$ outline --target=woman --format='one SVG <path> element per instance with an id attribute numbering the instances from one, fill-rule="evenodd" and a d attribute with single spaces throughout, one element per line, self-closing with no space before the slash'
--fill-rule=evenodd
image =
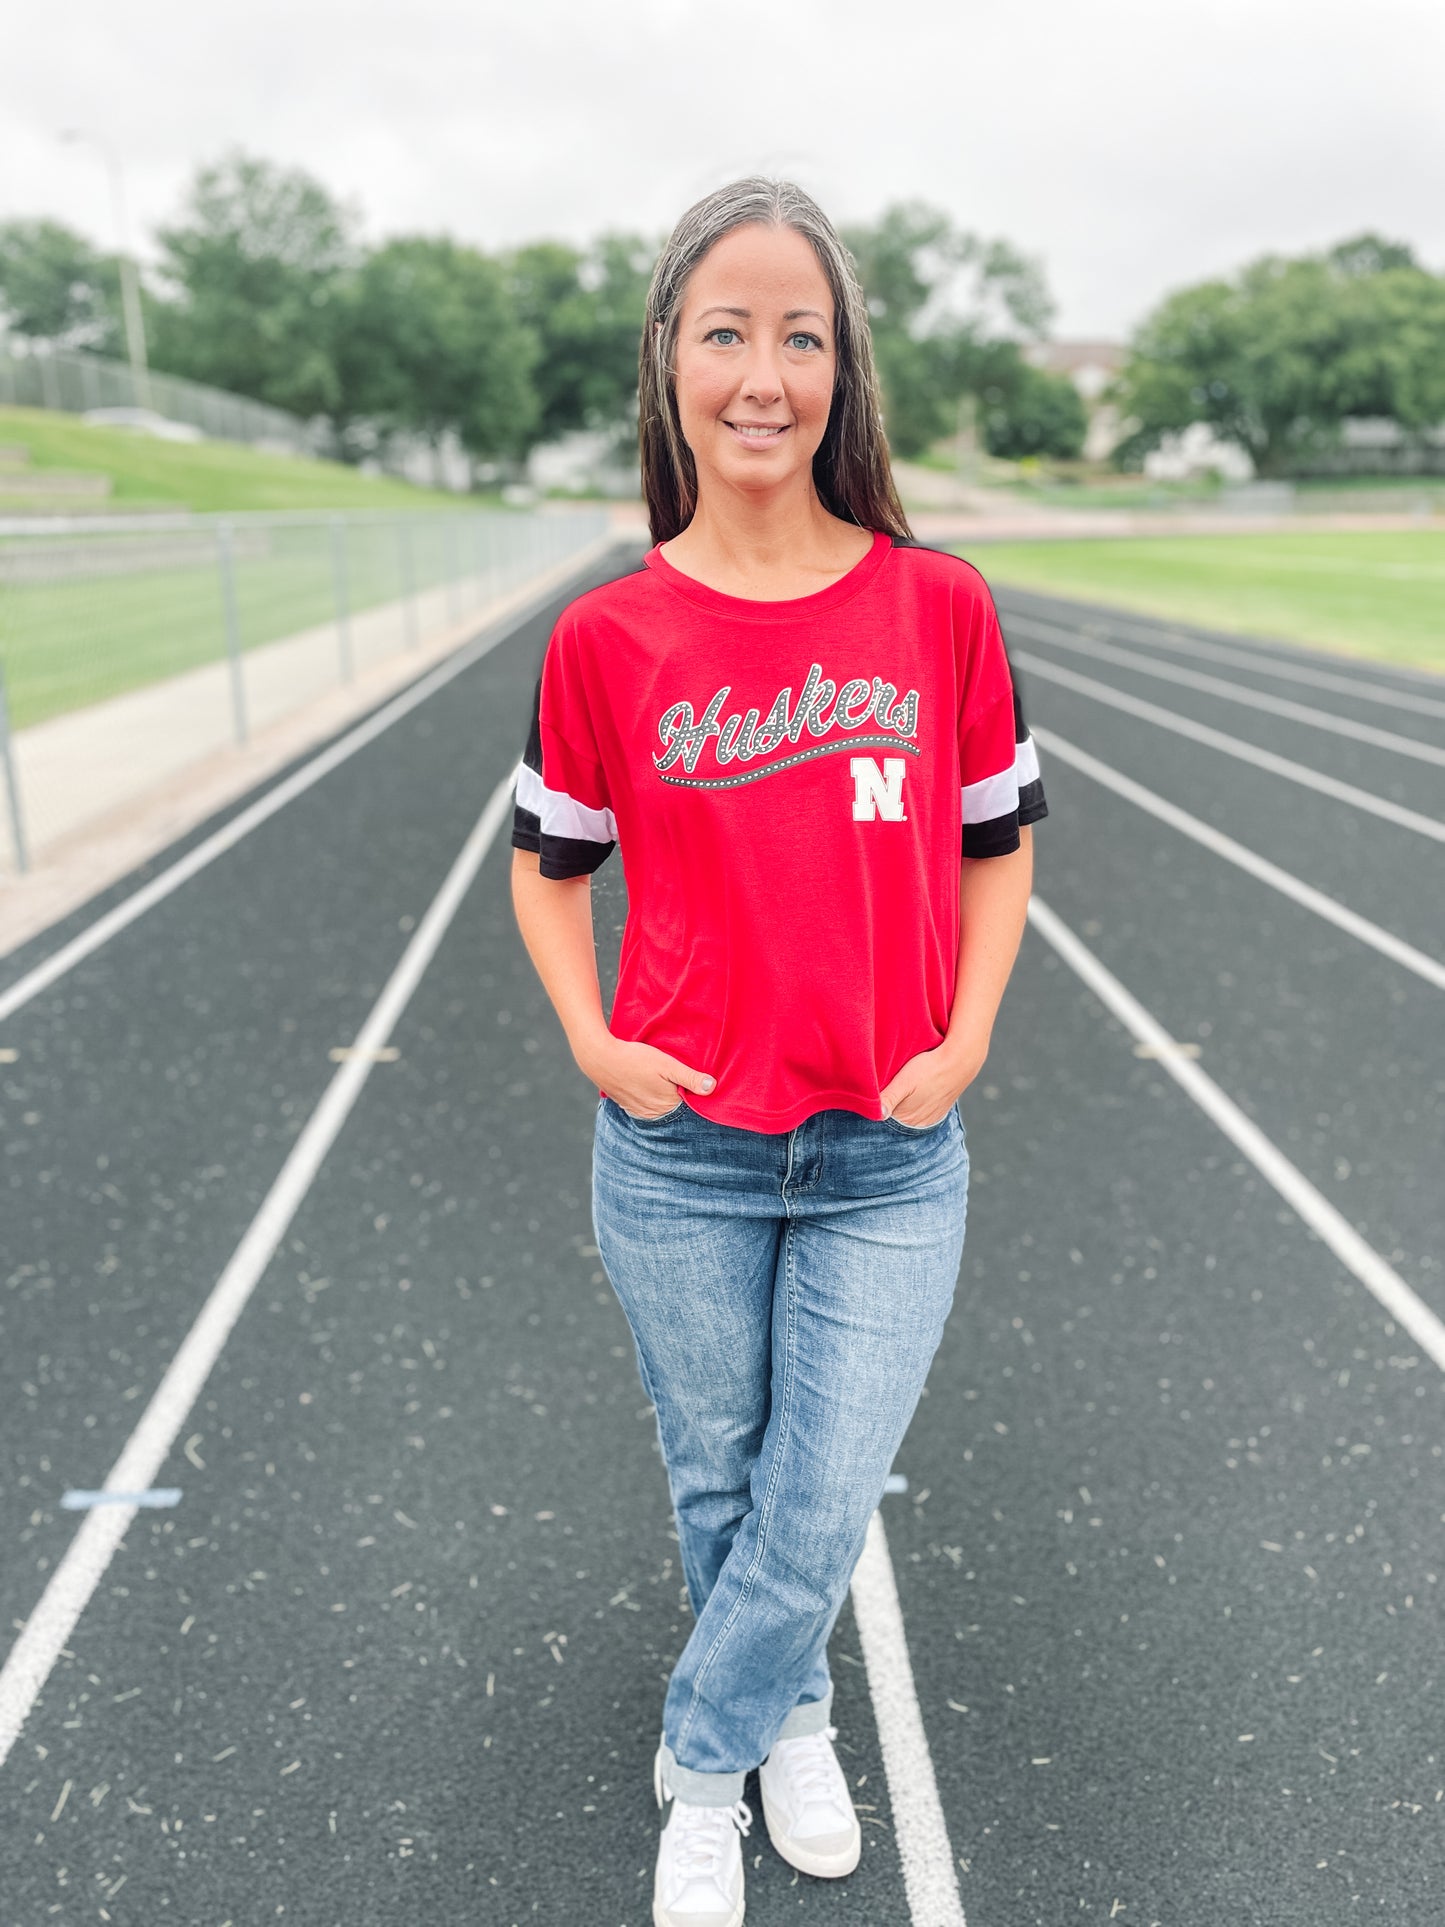
<path id="1" fill-rule="evenodd" d="M 743 1918 L 744 1777 L 756 1765 L 769 1837 L 787 1862 L 820 1877 L 848 1874 L 859 1860 L 859 1827 L 835 1753 L 827 1642 L 952 1303 L 964 1236 L 969 1161 L 956 1100 L 978 1073 L 1022 932 L 1031 877 L 1030 824 L 1047 812 L 987 586 L 960 558 L 914 546 L 890 477 L 864 302 L 851 257 L 814 201 L 790 183 L 748 178 L 711 193 L 681 217 L 653 272 L 640 352 L 641 461 L 654 545 L 636 570 L 576 598 L 551 634 L 517 784 L 512 893 L 523 938 L 583 1073 L 598 1087 L 592 1205 L 600 1256 L 632 1329 L 643 1387 L 655 1408 L 694 1625 L 666 1692 L 653 1788 L 673 1808 L 660 1838 L 652 1914 L 657 1927 L 736 1927 Z M 630 901 L 610 1026 L 601 1009 L 588 879 L 620 845 Z"/>

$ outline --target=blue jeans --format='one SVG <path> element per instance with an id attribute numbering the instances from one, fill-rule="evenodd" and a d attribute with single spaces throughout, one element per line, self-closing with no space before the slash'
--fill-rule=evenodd
<path id="1" fill-rule="evenodd" d="M 664 1783 L 685 1803 L 730 1805 L 777 1739 L 820 1730 L 830 1721 L 833 1688 L 825 1651 L 896 1452 L 914 1412 L 953 1301 L 964 1241 L 969 1161 L 958 1108 L 927 1129 L 830 1108 L 779 1134 L 710 1122 L 684 1102 L 657 1120 L 636 1119 L 609 1097 L 598 1101 L 593 1161 L 593 1218 L 601 1259 L 633 1332 L 642 1385 L 655 1410 L 694 1625 L 666 1689 L 662 1734 Z"/>

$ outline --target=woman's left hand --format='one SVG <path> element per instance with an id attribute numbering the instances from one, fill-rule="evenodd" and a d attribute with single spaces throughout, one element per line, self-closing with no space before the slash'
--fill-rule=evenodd
<path id="1" fill-rule="evenodd" d="M 908 1060 L 882 1090 L 881 1097 L 885 1116 L 896 1116 L 899 1122 L 923 1130 L 941 1122 L 982 1068 L 987 1056 L 987 1044 L 962 1046 L 945 1042 Z"/>

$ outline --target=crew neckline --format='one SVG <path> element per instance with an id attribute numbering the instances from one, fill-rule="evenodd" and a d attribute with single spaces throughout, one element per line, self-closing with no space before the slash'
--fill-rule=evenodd
<path id="1" fill-rule="evenodd" d="M 748 620 L 768 620 L 808 615 L 830 609 L 857 593 L 872 579 L 894 544 L 887 530 L 875 530 L 871 548 L 846 573 L 822 589 L 801 597 L 777 599 L 759 599 L 736 596 L 713 588 L 680 571 L 663 556 L 660 543 L 654 544 L 642 559 L 661 581 L 688 599 L 714 612 Z"/>

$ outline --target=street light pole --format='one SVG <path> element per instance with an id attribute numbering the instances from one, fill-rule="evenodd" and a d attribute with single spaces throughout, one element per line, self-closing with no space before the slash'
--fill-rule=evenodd
<path id="1" fill-rule="evenodd" d="M 87 144 L 98 150 L 105 161 L 109 178 L 117 239 L 122 308 L 129 357 L 138 405 L 148 409 L 152 406 L 147 354 L 137 266 L 129 246 L 129 232 L 123 172 L 118 155 L 109 142 L 77 130 L 69 130 L 60 135 L 63 141 Z"/>

